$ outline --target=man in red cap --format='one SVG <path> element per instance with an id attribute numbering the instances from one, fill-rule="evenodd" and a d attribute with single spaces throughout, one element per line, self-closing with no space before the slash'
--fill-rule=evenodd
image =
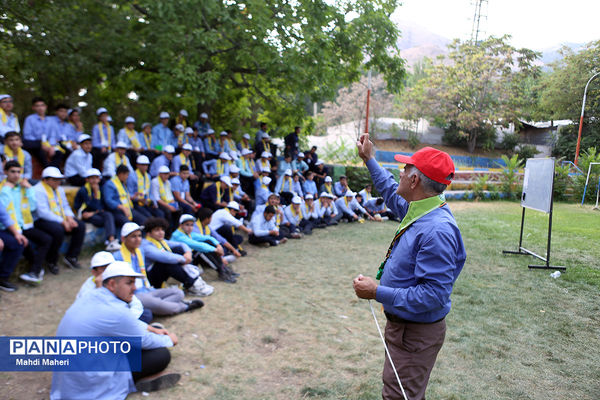
<path id="1" fill-rule="evenodd" d="M 386 317 L 385 339 L 393 362 L 409 400 L 423 399 L 431 371 L 444 340 L 446 327 L 445 318 L 451 307 L 450 295 L 455 282 L 464 265 L 466 254 L 461 235 L 455 220 L 442 194 L 454 176 L 454 166 L 449 154 L 427 146 L 410 156 L 396 155 L 394 159 L 406 165 L 397 184 L 392 174 L 380 166 L 373 157 L 373 146 L 368 134 L 363 134 L 357 143 L 359 155 L 366 163 L 376 188 L 382 194 L 386 205 L 402 220 L 377 274 L 380 284 L 371 278 L 360 275 L 352 282 L 358 298 L 374 299 L 383 305 Z M 385 359 L 383 374 L 383 399 L 404 399 L 403 394 L 388 358 Z"/>

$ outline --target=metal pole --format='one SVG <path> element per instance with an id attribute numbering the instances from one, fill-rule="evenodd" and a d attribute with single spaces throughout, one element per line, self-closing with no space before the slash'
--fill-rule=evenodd
<path id="1" fill-rule="evenodd" d="M 369 112 L 370 104 L 371 84 L 371 70 L 369 70 L 368 75 L 368 89 L 367 93 L 366 110 L 366 116 L 365 129 L 364 133 L 369 133 Z"/>
<path id="2" fill-rule="evenodd" d="M 575 155 L 574 163 L 577 167 L 578 163 L 578 162 L 580 147 L 581 138 L 583 121 L 584 116 L 584 112 L 586 100 L 587 90 L 590 83 L 593 79 L 600 75 L 600 71 L 599 73 L 594 74 L 588 81 L 585 87 L 584 92 L 580 120 L 578 132 L 578 136 Z"/>

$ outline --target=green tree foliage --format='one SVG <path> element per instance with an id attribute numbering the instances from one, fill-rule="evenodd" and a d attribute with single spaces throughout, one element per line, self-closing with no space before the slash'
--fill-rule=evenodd
<path id="1" fill-rule="evenodd" d="M 516 122 L 530 101 L 529 96 L 522 96 L 522 86 L 529 80 L 539 74 L 539 68 L 533 64 L 540 54 L 528 49 L 516 49 L 508 44 L 508 35 L 500 38 L 491 37 L 482 42 L 475 43 L 455 41 L 449 45 L 448 60 L 440 60 L 428 70 L 428 77 L 419 81 L 405 93 L 401 103 L 410 105 L 406 117 L 411 120 L 418 116 L 428 118 L 443 127 L 453 126 L 466 142 L 469 151 L 473 152 L 480 139 L 491 131 L 495 125 L 507 125 L 511 122 Z M 484 140 L 484 147 L 490 147 L 490 140 Z"/>
<path id="2" fill-rule="evenodd" d="M 305 102 L 332 100 L 338 87 L 357 81 L 364 70 L 371 69 L 384 75 L 389 91 L 398 92 L 404 78 L 404 67 L 394 45 L 398 32 L 389 16 L 398 5 L 397 0 L 352 0 L 333 2 L 323 0 L 275 1 L 253 0 L 139 0 L 116 2 L 89 0 L 0 0 L 0 50 L 3 55 L 1 88 L 26 102 L 35 94 L 42 94 L 50 103 L 67 100 L 72 104 L 83 100 L 93 106 L 111 105 L 113 116 L 120 117 L 133 112 L 140 119 L 154 119 L 160 109 L 177 110 L 182 107 L 192 110 L 191 120 L 196 118 L 196 111 L 210 111 L 213 124 L 235 128 L 248 125 L 258 118 L 282 127 L 282 134 L 305 118 Z M 93 116 L 92 110 L 86 110 L 87 117 Z M 82 88 L 88 92 L 79 97 Z"/>

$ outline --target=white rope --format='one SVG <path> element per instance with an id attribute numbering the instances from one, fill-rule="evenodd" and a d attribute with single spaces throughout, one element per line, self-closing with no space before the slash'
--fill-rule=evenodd
<path id="1" fill-rule="evenodd" d="M 369 298 L 368 302 L 378 331 L 387 355 L 389 361 L 391 365 L 398 383 L 403 395 L 404 399 L 409 400 L 405 393 L 404 389 L 399 377 L 387 346 L 383 335 L 381 330 L 370 299 Z"/>

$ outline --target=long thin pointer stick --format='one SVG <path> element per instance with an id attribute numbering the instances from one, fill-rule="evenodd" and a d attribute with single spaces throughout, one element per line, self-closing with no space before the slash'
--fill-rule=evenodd
<path id="1" fill-rule="evenodd" d="M 370 299 L 369 298 L 368 302 L 378 331 L 386 352 L 389 361 L 393 369 L 396 378 L 398 382 L 404 398 L 405 400 L 409 400 L 405 393 L 403 386 L 398 375 L 394 364 L 392 360 L 391 355 L 386 344 L 384 337 L 381 330 Z"/>

